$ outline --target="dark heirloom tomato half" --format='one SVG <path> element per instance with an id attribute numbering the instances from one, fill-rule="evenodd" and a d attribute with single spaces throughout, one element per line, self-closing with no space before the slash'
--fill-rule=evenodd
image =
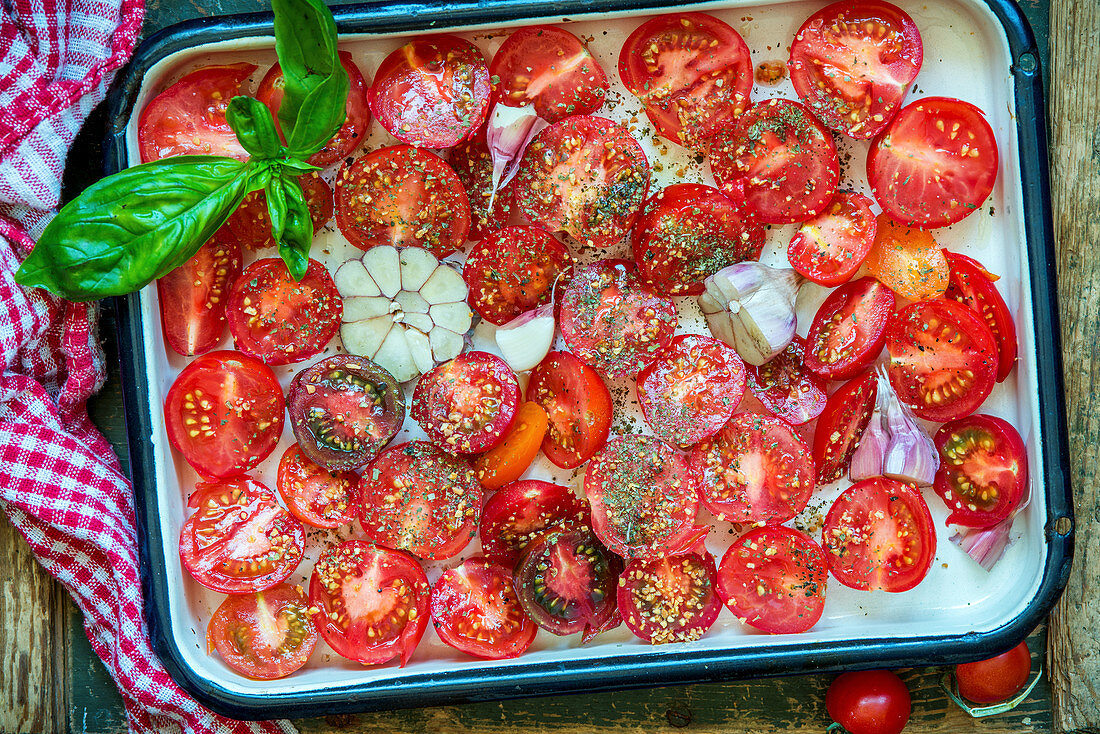
<path id="1" fill-rule="evenodd" d="M 514 226 L 502 229 L 485 237 L 480 243 L 471 247 L 463 268 L 463 277 L 469 288 L 469 303 L 482 317 L 495 325 L 503 325 L 520 315 L 548 302 L 558 275 L 572 266 L 573 259 L 567 248 L 542 229 L 528 226 Z"/>
<path id="2" fill-rule="evenodd" d="M 274 373 L 264 364 L 237 352 L 217 351 L 199 357 L 186 366 L 172 385 L 165 400 L 164 416 L 169 441 L 199 474 L 206 477 L 224 477 L 236 475 L 251 469 L 270 454 L 277 444 L 283 427 L 285 405 L 281 388 Z"/>
<path id="3" fill-rule="evenodd" d="M 945 252 L 950 269 L 950 280 L 945 296 L 949 299 L 962 303 L 979 315 L 989 327 L 997 344 L 998 356 L 997 382 L 1006 380 L 1017 360 L 1017 339 L 1014 321 L 1006 303 L 994 284 L 998 277 L 992 275 L 978 262 L 964 255 L 951 252 Z"/>
<path id="4" fill-rule="evenodd" d="M 658 293 L 668 295 L 701 294 L 706 277 L 729 265 L 746 260 L 758 260 L 765 241 L 764 228 L 754 221 L 750 211 L 736 205 L 715 188 L 698 184 L 674 184 L 658 192 L 647 201 L 635 228 L 632 240 L 633 256 L 642 278 Z"/>
<path id="5" fill-rule="evenodd" d="M 823 484 L 837 480 L 848 470 L 853 456 L 870 421 L 876 404 L 878 383 L 875 372 L 868 372 L 853 379 L 841 387 L 829 397 L 816 425 L 813 440 L 813 454 L 818 483 Z"/>
<path id="6" fill-rule="evenodd" d="M 672 555 L 648 561 L 634 560 L 627 565 L 620 577 L 617 593 L 618 610 L 628 628 L 638 637 L 652 644 L 695 641 L 701 638 L 711 628 L 721 609 L 721 603 L 716 592 L 717 582 L 714 559 L 708 554 L 689 553 L 681 555 Z"/>
<path id="7" fill-rule="evenodd" d="M 334 528 L 350 524 L 360 516 L 357 488 L 359 477 L 352 471 L 331 471 L 315 463 L 304 454 L 296 443 L 287 448 L 279 463 L 276 488 L 291 514 L 302 523 L 318 528 Z"/>
<path id="8" fill-rule="evenodd" d="M 459 566 L 444 571 L 432 589 L 430 607 L 435 629 L 442 641 L 460 651 L 483 659 L 509 659 L 523 654 L 534 641 L 538 628 L 525 612 L 514 589 L 512 571 L 499 563 L 483 558 L 469 558 Z"/>
<path id="9" fill-rule="evenodd" d="M 838 497 L 828 511 L 822 533 L 827 562 L 834 576 L 844 585 L 861 590 L 883 590 L 889 592 L 902 592 L 913 588 L 925 578 L 935 556 L 936 537 L 931 516 L 922 495 L 913 487 L 885 477 L 877 477 L 858 482 Z"/>
<path id="10" fill-rule="evenodd" d="M 379 544 L 404 550 L 424 559 L 446 559 L 459 553 L 475 535 L 481 512 L 483 490 L 468 462 L 444 452 L 428 442 L 408 442 L 385 450 L 364 471 L 360 483 L 363 528 L 368 536 Z"/>
<path id="11" fill-rule="evenodd" d="M 571 469 L 581 465 L 605 444 L 609 434 L 613 408 L 610 393 L 599 374 L 570 353 L 551 351 L 532 372 L 526 391 L 526 399 L 540 405 L 548 415 L 548 429 L 542 443 L 542 451 L 550 462 L 561 468 Z"/>
<path id="12" fill-rule="evenodd" d="M 388 55 L 380 64 L 369 92 L 370 108 L 378 122 L 397 139 L 418 147 L 433 148 L 451 147 L 472 135 L 486 119 L 491 101 L 491 90 L 487 63 L 481 51 L 470 42 L 449 34 L 441 34 L 412 40 Z"/>
<path id="13" fill-rule="evenodd" d="M 565 231 L 580 243 L 590 247 L 608 247 L 624 239 L 632 228 L 646 196 L 649 183 L 650 167 L 643 149 L 624 127 L 604 118 L 578 115 L 563 120 L 542 130 L 527 147 L 516 180 L 516 204 L 527 220 L 552 232 Z"/>
<path id="14" fill-rule="evenodd" d="M 713 173 L 720 189 L 736 203 L 744 203 L 764 222 L 779 224 L 802 222 L 824 210 L 833 199 L 839 180 L 839 160 L 831 135 L 803 105 L 789 100 L 771 99 L 757 104 L 739 118 L 735 124 L 718 133 L 709 153 Z"/>
<path id="15" fill-rule="evenodd" d="M 1019 505 L 1027 491 L 1028 465 L 1026 449 L 1018 432 L 1004 420 L 990 415 L 972 415 L 943 425 L 933 438 L 941 459 L 933 488 L 951 511 L 946 522 L 969 527 L 989 528 L 1008 518 Z"/>
<path id="16" fill-rule="evenodd" d="M 841 380 L 850 378 L 871 364 L 882 351 L 887 323 L 894 312 L 895 298 L 893 291 L 870 276 L 846 284 L 829 294 L 815 315 L 807 333 L 804 365 L 808 370 L 827 380 Z"/>
<path id="17" fill-rule="evenodd" d="M 223 340 L 226 323 L 225 307 L 229 289 L 241 272 L 242 264 L 241 248 L 234 237 L 221 228 L 186 262 L 157 280 L 158 299 L 165 342 L 177 353 L 188 356 L 209 352 Z"/>
<path id="18" fill-rule="evenodd" d="M 616 588 L 622 565 L 621 560 L 605 548 L 588 527 L 581 525 L 563 525 L 551 528 L 535 536 L 526 546 L 516 566 L 514 583 L 523 609 L 538 626 L 556 635 L 606 630 L 616 612 Z"/>
<path id="19" fill-rule="evenodd" d="M 373 150 L 340 170 L 335 183 L 336 218 L 340 232 L 354 245 L 366 251 L 377 245 L 414 246 L 427 249 L 441 259 L 463 247 L 470 228 L 470 205 L 462 184 L 448 164 L 433 153 L 404 145 Z"/>
<path id="20" fill-rule="evenodd" d="M 502 488 L 487 500 L 483 509 L 479 533 L 483 550 L 487 556 L 511 567 L 532 538 L 549 528 L 566 523 L 589 524 L 589 510 L 586 502 L 575 495 L 571 488 L 539 480 L 520 480 Z"/>
<path id="21" fill-rule="evenodd" d="M 643 101 L 647 115 L 660 135 L 679 144 L 698 150 L 706 150 L 716 130 L 732 123 L 750 103 L 749 98 L 753 80 L 753 67 L 747 45 L 735 29 L 715 17 L 700 13 L 672 13 L 651 18 L 636 29 L 625 42 L 619 56 L 619 73 L 627 89 Z"/>
<path id="22" fill-rule="evenodd" d="M 725 605 L 743 622 L 759 630 L 773 634 L 786 634 L 804 632 L 812 628 L 823 614 L 828 576 L 828 568 L 822 548 L 805 533 L 783 526 L 766 526 L 752 529 L 740 537 L 728 548 L 718 568 L 717 590 Z"/>
<path id="23" fill-rule="evenodd" d="M 309 589 L 310 604 L 317 610 L 313 618 L 322 637 L 338 654 L 366 665 L 381 664 L 399 656 L 402 667 L 408 663 L 429 622 L 430 587 L 424 572 L 416 560 L 405 553 L 380 547 L 366 541 L 350 540 L 327 548 L 315 563 Z"/>
<path id="24" fill-rule="evenodd" d="M 819 10 L 804 23 L 795 36 L 790 55 L 791 79 L 798 95 L 828 127 L 858 139 L 868 139 L 877 134 L 895 115 L 910 85 L 921 68 L 923 57 L 923 46 L 920 34 L 912 19 L 900 8 L 880 0 L 842 0 Z"/>
<path id="25" fill-rule="evenodd" d="M 746 381 L 745 365 L 735 350 L 718 340 L 707 336 L 689 334 L 674 337 L 668 348 L 640 372 L 637 381 L 638 398 L 646 421 L 658 437 L 670 444 L 686 448 L 714 434 L 732 417 L 744 393 Z"/>
<path id="26" fill-rule="evenodd" d="M 309 602 L 305 594 L 297 587 L 284 583 L 256 593 L 229 595 L 219 606 L 212 616 L 207 629 L 208 653 L 216 650 L 223 660 L 236 671 L 251 678 L 269 680 L 287 676 L 303 666 L 316 646 L 318 632 L 308 612 Z"/>
<path id="27" fill-rule="evenodd" d="M 677 324 L 676 307 L 671 297 L 658 296 L 642 283 L 632 262 L 621 260 L 599 260 L 574 275 L 562 296 L 560 329 L 571 351 L 588 364 L 610 378 L 634 376 L 670 343 Z"/>
<path id="28" fill-rule="evenodd" d="M 805 367 L 803 355 L 806 347 L 802 337 L 796 336 L 785 350 L 768 362 L 760 366 L 747 365 L 748 387 L 766 408 L 792 425 L 802 425 L 816 418 L 823 411 L 827 397 L 823 381 Z"/>
<path id="29" fill-rule="evenodd" d="M 410 414 L 434 443 L 450 453 L 476 453 L 490 449 L 502 440 L 515 419 L 520 396 L 517 378 L 507 363 L 489 352 L 474 351 L 465 353 L 432 369 L 421 377 L 414 390 Z"/>
<path id="30" fill-rule="evenodd" d="M 615 437 L 593 457 L 585 475 L 584 490 L 590 504 L 593 530 L 606 546 L 624 558 L 650 560 L 691 550 L 706 535 L 708 528 L 695 525 L 698 507 L 697 491 L 686 458 L 655 438 L 637 434 Z"/>
<path id="31" fill-rule="evenodd" d="M 242 92 L 249 77 L 258 67 L 249 63 L 239 63 L 230 65 L 202 67 L 188 74 L 152 99 L 143 109 L 138 125 L 138 137 L 142 163 L 178 155 L 220 155 L 245 160 L 248 156 L 226 119 L 226 111 L 231 99 Z"/>
<path id="32" fill-rule="evenodd" d="M 184 521 L 180 535 L 180 555 L 184 566 L 200 585 L 224 593 L 243 593 L 263 590 L 282 582 L 295 570 L 303 556 L 304 532 L 301 524 L 279 505 L 270 489 L 246 476 L 199 484 L 188 499 L 188 506 L 197 510 Z"/>
<path id="33" fill-rule="evenodd" d="M 824 286 L 834 287 L 846 282 L 855 274 L 874 245 L 877 228 L 876 218 L 870 209 L 871 200 L 862 194 L 840 190 L 825 209 L 802 225 L 789 242 L 787 253 L 790 264 L 800 274 Z"/>
<path id="34" fill-rule="evenodd" d="M 466 193 L 470 209 L 470 227 L 468 236 L 470 240 L 480 240 L 505 226 L 514 207 L 514 178 L 502 187 L 493 196 L 493 161 L 485 141 L 485 132 L 481 131 L 475 137 L 456 146 L 450 152 L 449 163 Z M 490 199 L 493 207 L 490 212 Z"/>
<path id="35" fill-rule="evenodd" d="M 247 194 L 240 205 L 225 223 L 228 228 L 244 247 L 258 249 L 278 246 L 272 235 L 271 221 L 267 203 L 266 191 L 261 189 Z M 334 210 L 333 192 L 326 181 L 315 171 L 297 177 L 297 181 L 302 189 L 311 218 L 314 236 L 332 218 Z"/>
<path id="36" fill-rule="evenodd" d="M 781 523 L 791 519 L 805 507 L 814 489 L 814 469 L 809 450 L 789 425 L 782 419 L 741 412 L 714 436 L 692 448 L 690 466 L 700 499 L 718 518 L 738 523 L 753 522 Z"/>

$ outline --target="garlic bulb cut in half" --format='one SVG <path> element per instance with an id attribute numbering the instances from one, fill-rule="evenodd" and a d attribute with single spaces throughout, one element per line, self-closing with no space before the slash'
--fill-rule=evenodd
<path id="1" fill-rule="evenodd" d="M 456 357 L 463 349 L 465 336 L 472 327 L 472 311 L 466 303 L 468 288 L 457 270 L 441 262 L 430 251 L 417 247 L 397 248 L 384 245 L 371 248 L 359 258 L 349 260 L 337 269 L 334 279 L 344 303 L 341 337 L 344 347 L 349 353 L 369 358 L 390 372 L 400 383 L 412 380 L 438 364 Z"/>

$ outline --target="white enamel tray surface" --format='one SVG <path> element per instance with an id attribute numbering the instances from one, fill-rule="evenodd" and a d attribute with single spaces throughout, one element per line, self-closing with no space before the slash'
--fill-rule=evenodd
<path id="1" fill-rule="evenodd" d="M 930 491 L 924 492 L 936 524 L 938 551 L 930 573 L 916 589 L 900 594 L 852 591 L 830 578 L 824 615 L 814 629 L 801 635 L 771 636 L 755 633 L 724 608 L 712 630 L 698 642 L 651 648 L 621 627 L 582 647 L 578 635 L 562 638 L 541 631 L 530 651 L 514 661 L 478 661 L 443 644 L 430 626 L 406 669 L 392 664 L 364 667 L 341 658 L 321 642 L 305 668 L 284 680 L 257 683 L 236 674 L 217 657 L 206 654 L 205 629 L 211 614 L 224 597 L 197 585 L 180 565 L 177 541 L 197 475 L 169 445 L 160 415 L 165 394 L 187 361 L 166 348 L 161 333 L 156 289 L 150 285 L 140 295 L 153 431 L 155 490 L 169 582 L 166 617 L 185 666 L 231 695 L 270 694 L 307 695 L 339 687 L 392 681 L 403 676 L 493 669 L 518 674 L 534 663 L 605 660 L 628 664 L 631 656 L 656 652 L 673 655 L 687 651 L 730 652 L 811 643 L 821 651 L 838 642 L 865 639 L 920 640 L 994 630 L 1020 615 L 1037 593 L 1048 553 L 1042 534 L 1046 510 L 1041 476 L 1032 475 L 1031 504 L 1014 524 L 1014 544 L 992 572 L 986 573 L 949 541 L 944 504 Z M 957 97 L 977 105 L 987 114 L 1000 146 L 1000 168 L 993 194 L 980 209 L 955 226 L 934 231 L 938 241 L 948 249 L 975 257 L 1001 277 L 998 286 L 1016 320 L 1020 350 L 1019 365 L 981 409 L 1015 425 L 1027 443 L 1031 467 L 1042 467 L 1037 398 L 1035 339 L 1022 214 L 1022 198 L 1010 50 L 1002 28 L 987 6 L 967 0 L 927 0 L 901 3 L 917 24 L 924 42 L 924 64 L 907 99 L 936 95 Z M 627 35 L 652 13 L 619 13 L 562 24 L 585 40 L 611 80 L 611 93 L 601 114 L 626 123 L 654 163 L 652 191 L 675 182 L 714 183 L 707 164 L 696 164 L 685 150 L 655 137 L 636 99 L 623 88 L 617 72 L 618 53 Z M 751 50 L 753 63 L 786 59 L 795 30 L 825 2 L 763 4 L 733 1 L 695 6 L 726 21 L 740 32 Z M 248 60 L 258 65 L 252 89 L 275 59 L 271 37 L 206 45 L 172 55 L 155 65 L 146 76 L 126 134 L 130 160 L 139 160 L 135 121 L 149 98 L 198 65 Z M 341 44 L 371 79 L 383 57 L 409 39 L 409 35 L 343 36 Z M 331 270 L 361 252 L 345 242 L 332 221 L 315 241 L 312 255 Z M 629 381 L 611 385 L 617 410 L 612 433 L 646 432 Z M 845 187 L 869 194 L 864 168 L 866 142 L 839 141 Z M 357 525 L 332 534 L 314 530 L 307 533 L 307 558 L 290 581 L 306 584 L 317 551 L 335 538 L 363 537 Z M 455 31 L 479 45 L 489 59 L 513 26 L 475 26 Z M 813 525 L 848 482 L 818 488 L 801 522 Z M 827 291 L 809 284 L 799 297 L 799 333 L 803 335 Z M 771 228 L 763 261 L 783 265 L 793 226 Z M 252 474 L 274 489 L 279 456 L 293 440 L 288 420 L 280 445 Z M 541 458 L 526 476 L 556 480 L 580 491 L 584 474 L 560 471 Z M 707 331 L 692 297 L 678 299 L 679 333 Z M 719 559 L 735 532 L 730 524 L 715 521 L 703 511 L 700 519 L 714 523 L 706 546 Z M 788 79 L 776 87 L 754 86 L 753 99 L 796 96 Z M 430 580 L 480 550 L 476 540 L 458 557 L 426 568 Z M 375 121 L 363 151 L 395 143 Z M 475 348 L 495 351 L 491 325 L 482 323 L 475 332 Z M 275 368 L 284 386 L 310 362 Z M 409 419 L 396 441 L 424 436 Z M 630 258 L 627 242 L 599 255 Z M 325 353 L 342 351 L 338 336 Z M 583 261 L 596 257 L 573 248 Z"/>

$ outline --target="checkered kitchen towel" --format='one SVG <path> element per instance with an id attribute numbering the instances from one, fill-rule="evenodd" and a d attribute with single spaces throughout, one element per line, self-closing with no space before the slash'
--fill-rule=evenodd
<path id="1" fill-rule="evenodd" d="M 103 99 L 114 72 L 126 61 L 141 30 L 144 0 L 2 0 L 0 14 L 0 505 L 28 542 L 39 562 L 65 585 L 83 613 L 87 635 L 121 690 L 132 732 L 294 732 L 288 722 L 234 722 L 210 713 L 175 685 L 152 652 L 143 621 L 132 490 L 113 457 L 112 449 L 87 418 L 84 401 L 104 383 L 104 358 L 96 336 L 97 306 L 65 302 L 42 291 L 27 291 L 14 282 L 14 272 L 58 206 L 61 176 L 69 146 L 90 110 Z"/>

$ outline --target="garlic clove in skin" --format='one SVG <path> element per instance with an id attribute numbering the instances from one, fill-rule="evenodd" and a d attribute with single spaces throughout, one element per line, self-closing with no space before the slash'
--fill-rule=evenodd
<path id="1" fill-rule="evenodd" d="M 552 304 L 548 304 L 522 314 L 497 329 L 494 337 L 504 359 L 513 370 L 518 373 L 533 369 L 545 358 L 549 351 L 555 335 L 555 322 Z"/>
<path id="2" fill-rule="evenodd" d="M 804 278 L 790 268 L 774 268 L 752 260 L 727 266 L 704 280 L 705 291 L 697 300 L 714 336 L 735 349 L 745 362 L 759 367 L 783 351 L 794 338 L 796 330 L 795 298 Z"/>
<path id="3" fill-rule="evenodd" d="M 531 106 L 511 107 L 497 102 L 494 108 L 486 129 L 486 142 L 493 165 L 492 180 L 492 190 L 487 210 L 492 211 L 497 191 L 511 180 L 518 172 L 523 153 L 535 135 L 550 124 L 540 118 Z"/>
<path id="4" fill-rule="evenodd" d="M 930 485 L 934 480 L 939 464 L 939 455 L 932 440 L 925 433 L 907 406 L 900 402 L 884 370 L 879 369 L 876 404 L 870 421 L 853 456 L 849 471 L 850 480 L 856 481 L 880 475 L 916 485 Z"/>

